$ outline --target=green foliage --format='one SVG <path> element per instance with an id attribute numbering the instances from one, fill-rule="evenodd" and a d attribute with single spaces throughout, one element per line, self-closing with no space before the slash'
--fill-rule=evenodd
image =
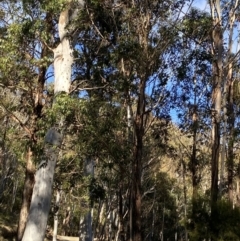
<path id="1" fill-rule="evenodd" d="M 208 238 L 213 237 L 213 240 L 218 241 L 226 241 L 240 240 L 240 233 L 237 227 L 240 222 L 240 209 L 237 207 L 233 208 L 231 203 L 223 199 L 218 201 L 216 208 L 215 206 L 216 213 L 213 218 L 210 218 L 210 202 L 209 198 L 203 196 L 198 198 L 195 202 L 195 207 L 196 209 L 191 212 L 191 222 L 186 226 L 188 227 L 190 240 L 201 240 L 208 237 Z"/>
<path id="2" fill-rule="evenodd" d="M 184 20 L 182 28 L 183 33 L 188 37 L 190 37 L 190 36 L 194 39 L 198 41 L 208 41 L 210 40 L 210 36 L 212 25 L 212 19 L 210 15 L 206 12 L 200 11 L 199 9 L 191 8 L 190 12 L 184 17 Z"/>
<path id="3" fill-rule="evenodd" d="M 98 202 L 99 200 L 103 200 L 105 196 L 105 192 L 104 188 L 100 185 L 96 179 L 97 178 L 92 178 L 90 183 L 89 186 L 90 199 L 92 204 L 92 206 L 94 202 Z"/>

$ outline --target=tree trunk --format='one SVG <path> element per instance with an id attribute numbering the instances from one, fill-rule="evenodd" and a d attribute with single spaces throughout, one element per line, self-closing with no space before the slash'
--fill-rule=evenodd
<path id="1" fill-rule="evenodd" d="M 187 192 L 186 177 L 186 165 L 183 159 L 181 161 L 182 169 L 182 173 L 183 185 L 184 201 L 184 219 L 187 220 Z M 185 240 L 188 240 L 188 231 L 186 225 L 185 226 L 184 230 L 185 232 Z"/>
<path id="2" fill-rule="evenodd" d="M 220 145 L 220 128 L 221 106 L 221 102 L 222 98 L 221 94 L 222 78 L 222 71 L 223 65 L 222 61 L 223 55 L 223 40 L 221 22 L 221 14 L 222 13 L 218 12 L 218 16 L 214 20 L 214 27 L 212 36 L 213 40 L 213 53 L 216 59 L 213 63 L 213 90 L 212 99 L 213 107 L 214 111 L 212 115 L 212 183 L 211 187 L 212 201 L 214 204 L 217 200 L 218 190 L 218 168 Z M 216 10 L 220 9 L 220 4 L 219 0 L 217 0 L 216 3 L 217 7 L 213 10 Z"/>
<path id="3" fill-rule="evenodd" d="M 233 190 L 234 156 L 234 152 L 233 150 L 235 138 L 234 128 L 235 122 L 234 108 L 233 97 L 233 63 L 232 54 L 233 42 L 234 26 L 236 18 L 236 10 L 239 3 L 239 2 L 240 1 L 236 0 L 235 5 L 229 13 L 229 39 L 227 57 L 227 67 L 225 80 L 225 84 L 226 88 L 224 88 L 225 92 L 225 96 L 226 102 L 224 106 L 224 112 L 225 116 L 224 121 L 228 126 L 229 140 L 228 138 L 227 160 L 228 182 L 228 194 L 229 200 L 233 205 Z"/>
<path id="4" fill-rule="evenodd" d="M 58 133 L 55 128 L 51 128 L 47 133 L 45 139 L 45 155 L 36 173 L 35 182 L 27 225 L 23 237 L 23 241 L 28 241 L 32 240 L 37 241 L 41 241 L 44 239 L 48 216 L 50 209 L 51 203 L 53 179 L 57 158 L 57 150 L 56 146 L 60 147 L 62 140 L 62 135 Z M 84 1 L 79 0 L 78 5 L 79 6 L 73 5 L 77 3 L 70 2 L 64 11 L 60 14 L 58 26 L 60 42 L 54 51 L 54 94 L 69 93 L 71 81 L 73 58 L 72 52 L 73 52 L 71 40 L 68 36 L 69 32 L 66 28 L 70 21 L 83 6 Z M 74 39 L 74 35 L 70 37 Z M 61 128 L 63 126 L 57 125 Z M 63 116 L 59 117 L 63 119 Z"/>
<path id="5" fill-rule="evenodd" d="M 24 189 L 23 194 L 22 203 L 19 220 L 17 235 L 17 240 L 20 241 L 22 240 L 23 235 L 27 221 L 29 210 L 30 205 L 32 196 L 33 188 L 35 178 L 34 177 L 35 171 L 35 167 L 32 161 L 32 152 L 30 148 L 28 150 L 26 161 L 26 167 L 25 176 Z"/>
<path id="6" fill-rule="evenodd" d="M 215 222 L 218 214 L 216 204 L 217 206 L 218 194 L 218 179 L 219 165 L 220 143 L 220 130 L 221 108 L 222 95 L 221 93 L 223 70 L 223 41 L 221 11 L 220 0 L 213 1 L 211 0 L 210 3 L 212 17 L 213 21 L 212 40 L 213 67 L 213 80 L 212 87 L 213 85 L 212 96 L 212 111 L 213 109 L 212 118 L 212 146 L 211 169 L 211 227 L 213 234 L 214 232 L 213 238 L 218 236 L 218 231 L 214 222 Z"/>
<path id="7" fill-rule="evenodd" d="M 232 77 L 231 77 L 229 85 L 228 102 L 228 123 L 229 133 L 228 150 L 227 160 L 228 178 L 228 194 L 229 200 L 232 204 L 233 202 L 233 185 L 234 165 L 234 151 L 235 133 L 234 129 L 235 121 L 234 111 L 233 104 L 233 84 Z"/>
<path id="8" fill-rule="evenodd" d="M 192 217 L 193 221 L 194 221 L 197 214 L 197 210 L 198 206 L 197 202 L 198 198 L 199 178 L 199 163 L 196 155 L 197 153 L 197 138 L 198 122 L 197 103 L 196 84 L 196 79 L 194 76 L 194 101 L 193 112 L 192 121 L 193 141 L 192 147 L 191 162 L 192 182 Z"/>
<path id="9" fill-rule="evenodd" d="M 121 182 L 123 181 L 120 181 L 120 185 L 118 195 L 118 211 L 119 221 L 117 237 L 119 237 L 115 240 L 124 241 L 125 239 L 124 227 L 123 218 L 123 206 L 122 189 L 122 184 Z M 123 173 L 122 171 L 121 174 Z"/>
<path id="10" fill-rule="evenodd" d="M 131 194 L 132 200 L 132 223 L 133 241 L 142 241 L 141 232 L 141 184 L 142 162 L 143 141 L 144 131 L 144 126 L 145 104 L 145 87 L 146 83 L 145 80 L 141 80 L 140 83 L 139 94 L 136 114 L 134 122 L 134 136 L 135 134 L 134 153 L 132 167 L 132 196 Z"/>
<path id="11" fill-rule="evenodd" d="M 68 205 L 66 212 L 65 217 L 63 221 L 63 235 L 65 236 L 69 236 L 70 226 L 71 211 L 71 207 L 69 206 Z"/>
<path id="12" fill-rule="evenodd" d="M 58 223 L 58 217 L 60 205 L 61 191 L 61 189 L 57 189 L 56 200 L 54 208 L 54 222 L 53 237 L 53 241 L 57 241 L 57 237 Z"/>
<path id="13" fill-rule="evenodd" d="M 50 210 L 52 192 L 53 178 L 57 157 L 54 149 L 50 148 L 46 156 L 47 160 L 46 159 L 47 166 L 42 166 L 37 170 L 35 178 L 35 182 L 29 214 L 27 223 L 25 231 L 23 237 L 22 241 L 43 241 L 47 224 L 48 215 Z"/>
<path id="14" fill-rule="evenodd" d="M 91 201 L 89 202 L 91 203 L 87 203 L 87 213 L 81 218 L 80 223 L 79 241 L 92 241 L 93 236 L 92 223 L 92 207 L 93 205 Z M 92 178 L 94 177 L 94 163 L 92 159 L 87 159 L 85 165 L 85 175 Z M 90 193 L 89 194 L 90 196 Z"/>

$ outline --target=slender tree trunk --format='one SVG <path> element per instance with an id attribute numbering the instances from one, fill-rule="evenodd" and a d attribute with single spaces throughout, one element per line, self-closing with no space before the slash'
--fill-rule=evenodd
<path id="1" fill-rule="evenodd" d="M 219 165 L 220 143 L 220 130 L 221 108 L 222 94 L 221 94 L 223 71 L 223 41 L 221 11 L 220 0 L 215 1 L 211 0 L 210 3 L 212 17 L 213 21 L 212 40 L 213 67 L 213 80 L 212 87 L 213 85 L 212 96 L 212 110 L 213 108 L 212 117 L 212 146 L 211 169 L 211 229 L 213 233 L 212 239 L 218 236 L 218 231 L 216 228 L 215 221 L 217 217 L 218 213 L 217 207 L 218 193 L 218 179 Z"/>
<path id="2" fill-rule="evenodd" d="M 197 202 L 198 198 L 199 178 L 199 164 L 198 160 L 196 156 L 197 152 L 197 139 L 198 121 L 198 117 L 197 108 L 196 97 L 197 99 L 196 92 L 196 78 L 194 76 L 194 102 L 193 111 L 192 122 L 193 140 L 192 149 L 191 162 L 192 182 L 192 215 L 193 221 L 194 221 L 197 214 L 197 210 L 198 206 Z"/>
<path id="3" fill-rule="evenodd" d="M 234 154 L 233 150 L 235 138 L 234 127 L 235 123 L 233 96 L 233 64 L 232 53 L 233 43 L 234 25 L 236 18 L 236 10 L 240 0 L 236 0 L 234 5 L 232 9 L 229 13 L 229 39 L 227 57 L 227 66 L 226 71 L 225 84 L 226 88 L 224 88 L 225 94 L 224 99 L 226 99 L 224 107 L 224 114 L 225 116 L 224 121 L 228 126 L 229 140 L 228 138 L 227 160 L 228 183 L 228 194 L 229 200 L 232 204 L 233 202 L 233 184 Z"/>
<path id="4" fill-rule="evenodd" d="M 221 93 L 222 79 L 222 66 L 223 68 L 222 59 L 223 44 L 222 39 L 222 32 L 220 19 L 215 20 L 215 27 L 213 31 L 214 53 L 217 58 L 213 63 L 213 93 L 212 97 L 213 107 L 214 110 L 212 116 L 212 183 L 211 187 L 212 199 L 213 204 L 217 201 L 218 189 L 218 164 L 219 160 L 220 142 L 220 127 L 221 107 L 221 103 L 222 97 Z"/>
<path id="5" fill-rule="evenodd" d="M 34 180 L 35 168 L 32 164 L 29 163 L 32 167 L 33 170 L 28 169 L 28 164 L 28 159 L 27 158 L 27 162 L 25 174 L 25 179 L 23 197 L 23 201 L 20 213 L 17 238 L 18 240 L 19 241 L 22 239 L 24 230 L 25 230 L 25 226 L 27 222 L 27 218 L 29 214 L 29 211 L 34 184 Z M 43 105 L 43 91 L 46 78 L 47 69 L 46 66 L 43 66 L 39 68 L 39 72 L 37 84 L 37 89 L 34 100 L 34 108 L 33 129 L 33 135 L 29 137 L 31 142 L 32 142 L 32 145 L 35 145 L 37 141 L 35 135 L 35 134 L 37 130 L 36 125 L 37 121 L 41 118 Z M 49 54 L 49 49 L 45 46 L 43 46 L 41 52 L 41 60 Z M 49 27 L 50 27 L 50 23 L 49 19 L 51 19 L 50 15 L 48 14 L 47 14 L 45 19 Z M 30 186 L 30 179 L 32 179 L 32 183 Z M 31 152 L 30 148 L 28 152 Z M 32 156 L 35 153 L 31 153 Z M 25 205 L 28 204 L 28 207 Z"/>
<path id="6" fill-rule="evenodd" d="M 239 161 L 237 170 L 236 185 L 236 206 L 239 207 L 240 207 L 240 163 Z"/>
<path id="7" fill-rule="evenodd" d="M 134 150 L 134 154 L 132 166 L 132 217 L 133 217 L 132 221 L 133 241 L 142 241 L 141 232 L 141 183 L 142 163 L 143 141 L 144 131 L 144 127 L 145 105 L 145 87 L 146 83 L 145 80 L 141 80 L 140 83 L 139 94 L 136 114 L 134 122 L 134 132 L 135 137 Z"/>
<path id="8" fill-rule="evenodd" d="M 56 200 L 54 208 L 54 222 L 53 237 L 53 241 L 57 241 L 57 237 L 58 223 L 58 217 L 60 205 L 61 191 L 61 189 L 57 189 Z"/>
<path id="9" fill-rule="evenodd" d="M 123 206 L 122 189 L 122 183 L 120 183 L 120 186 L 118 194 L 119 198 L 118 196 L 118 213 L 119 219 L 118 232 L 118 236 L 117 234 L 118 238 L 117 241 L 119 240 L 120 241 L 124 241 L 125 239 L 124 227 L 123 218 Z M 122 171 L 121 173 L 123 173 Z"/>
<path id="10" fill-rule="evenodd" d="M 79 241 L 92 241 L 93 237 L 92 220 L 92 203 L 90 200 L 90 203 L 87 203 L 87 213 L 81 218 L 80 223 Z M 94 163 L 92 159 L 87 159 L 85 165 L 85 175 L 92 178 L 94 177 Z"/>
<path id="11" fill-rule="evenodd" d="M 68 205 L 66 212 L 65 217 L 63 221 L 63 234 L 64 236 L 68 236 L 69 235 L 70 227 L 71 210 L 71 209 L 70 205 L 69 207 Z"/>
<path id="12" fill-rule="evenodd" d="M 24 189 L 23 194 L 22 203 L 19 220 L 17 235 L 17 240 L 20 241 L 22 240 L 23 235 L 27 221 L 27 217 L 28 217 L 32 194 L 34 183 L 35 178 L 34 177 L 35 171 L 35 167 L 32 161 L 32 152 L 30 147 L 28 150 L 28 151 L 26 159 L 26 167 L 25 176 Z"/>
<path id="13" fill-rule="evenodd" d="M 183 158 L 182 160 L 182 172 L 183 184 L 184 200 L 184 217 L 186 221 L 187 219 L 187 193 L 186 178 L 186 163 L 185 165 Z M 186 225 L 185 226 L 185 240 L 188 240 L 188 231 Z"/>
<path id="14" fill-rule="evenodd" d="M 228 178 L 228 195 L 229 199 L 233 204 L 233 185 L 234 165 L 234 149 L 235 133 L 234 129 L 235 121 L 234 111 L 233 104 L 233 81 L 230 81 L 229 91 L 228 108 L 228 114 L 229 112 L 228 121 L 229 133 L 228 150 L 227 160 Z"/>

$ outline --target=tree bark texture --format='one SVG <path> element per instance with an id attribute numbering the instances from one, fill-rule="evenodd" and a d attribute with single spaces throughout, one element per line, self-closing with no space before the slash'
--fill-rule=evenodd
<path id="1" fill-rule="evenodd" d="M 221 107 L 222 95 L 221 91 L 223 78 L 223 39 L 222 26 L 221 11 L 220 0 L 215 1 L 211 0 L 210 3 L 213 24 L 212 37 L 212 47 L 213 61 L 212 68 L 213 66 L 212 99 L 212 145 L 211 168 L 211 230 L 213 234 L 212 239 L 218 236 L 218 231 L 215 224 L 218 214 L 217 206 L 218 194 L 218 183 L 219 165 L 220 143 L 220 133 L 221 111 Z"/>
<path id="2" fill-rule="evenodd" d="M 228 99 L 228 120 L 229 136 L 228 147 L 227 160 L 228 180 L 228 195 L 229 199 L 233 204 L 233 187 L 234 167 L 234 151 L 235 133 L 234 128 L 235 124 L 235 120 L 233 104 L 233 82 L 231 77 L 231 80 L 229 80 Z"/>
<path id="3" fill-rule="evenodd" d="M 53 149 L 50 148 L 46 156 L 47 159 L 45 160 L 47 164 L 46 166 L 40 167 L 36 173 L 35 184 L 34 186 L 32 199 L 26 228 L 23 237 L 22 241 L 40 241 L 44 240 L 48 216 L 50 209 L 51 203 L 52 191 L 53 179 L 57 156 Z"/>
<path id="4" fill-rule="evenodd" d="M 61 189 L 59 187 L 57 190 L 56 196 L 56 200 L 54 208 L 54 222 L 53 237 L 53 241 L 57 241 L 57 237 L 58 223 L 58 219 L 60 204 L 61 193 Z"/>
<path id="5" fill-rule="evenodd" d="M 141 79 L 140 83 L 138 101 L 136 114 L 134 122 L 134 136 L 135 134 L 134 153 L 132 167 L 132 196 L 131 194 L 132 200 L 132 223 L 133 241 L 142 241 L 141 230 L 141 185 L 142 163 L 143 142 L 144 130 L 144 126 L 145 104 L 145 89 L 146 81 Z"/>
<path id="6" fill-rule="evenodd" d="M 222 85 L 223 69 L 223 39 L 222 30 L 220 0 L 211 1 L 211 6 L 213 22 L 212 39 L 212 50 L 214 59 L 213 62 L 213 79 L 212 104 L 213 108 L 212 119 L 212 161 L 211 190 L 211 196 L 212 204 L 216 204 L 218 193 L 218 167 L 220 148 L 220 128 L 221 106 L 222 96 L 221 89 Z"/>
<path id="7" fill-rule="evenodd" d="M 17 240 L 20 241 L 22 240 L 23 235 L 27 221 L 32 195 L 35 178 L 34 177 L 35 171 L 35 167 L 32 161 L 32 152 L 30 148 L 29 149 L 27 155 L 26 162 L 26 166 L 25 177 L 23 194 L 21 210 L 20 212 L 18 228 L 17 233 Z"/>
<path id="8" fill-rule="evenodd" d="M 229 13 L 229 39 L 228 43 L 227 62 L 227 67 L 225 79 L 225 84 L 226 88 L 224 88 L 225 92 L 224 95 L 226 102 L 224 106 L 225 110 L 224 111 L 225 118 L 224 119 L 225 122 L 228 127 L 228 131 L 229 139 L 228 137 L 227 160 L 228 185 L 228 196 L 229 200 L 233 205 L 233 186 L 234 164 L 234 151 L 233 151 L 235 139 L 235 133 L 234 129 L 235 121 L 234 107 L 233 94 L 233 58 L 232 60 L 233 43 L 234 25 L 236 22 L 236 11 L 237 7 L 239 4 L 239 0 L 235 0 L 235 4 Z"/>

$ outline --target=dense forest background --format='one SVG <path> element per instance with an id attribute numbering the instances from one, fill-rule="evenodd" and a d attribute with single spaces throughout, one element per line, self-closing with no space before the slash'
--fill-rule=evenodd
<path id="1" fill-rule="evenodd" d="M 194 0 L 32 0 L 0 0 L 0 188 L 0 225 L 1 235 L 9 240 L 40 241 L 47 237 L 56 240 L 58 235 L 79 237 L 80 241 L 106 240 L 125 241 L 184 241 L 211 240 L 240 241 L 240 130 L 240 75 L 239 71 L 240 29 L 240 1 L 210 0 L 205 2 Z"/>

